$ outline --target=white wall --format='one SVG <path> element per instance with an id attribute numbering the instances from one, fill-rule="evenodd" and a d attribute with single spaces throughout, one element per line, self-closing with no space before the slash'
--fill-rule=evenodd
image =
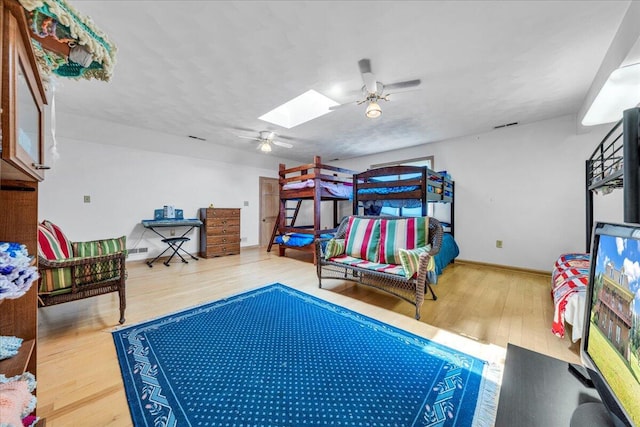
<path id="1" fill-rule="evenodd" d="M 455 181 L 455 238 L 460 247 L 460 259 L 546 271 L 550 271 L 557 256 L 565 252 L 585 250 L 585 162 L 611 126 L 600 126 L 585 134 L 576 135 L 575 116 L 565 116 L 551 120 L 505 128 L 482 134 L 460 138 L 339 162 L 342 166 L 362 171 L 377 163 L 435 155 L 435 170 L 447 170 Z M 622 198 L 619 190 L 610 195 L 596 198 L 595 219 L 622 222 Z M 496 240 L 503 240 L 503 249 L 496 248 Z"/>
<path id="2" fill-rule="evenodd" d="M 153 218 L 153 210 L 169 204 L 184 210 L 185 217 L 197 217 L 199 208 L 208 206 L 241 208 L 241 228 L 242 246 L 258 245 L 259 235 L 259 176 L 277 177 L 278 163 L 287 161 L 276 157 L 243 152 L 211 143 L 85 118 L 60 117 L 56 124 L 59 157 L 56 161 L 48 149 L 46 155 L 46 163 L 53 166 L 39 187 L 39 220 L 48 219 L 60 225 L 71 240 L 81 241 L 126 235 L 129 248 L 148 247 L 148 254 L 131 254 L 130 260 L 141 259 L 158 254 L 166 248 L 158 236 L 140 226 L 141 219 Z M 199 240 L 196 229 L 191 241 L 184 246 L 189 252 L 197 252 Z M 91 203 L 84 203 L 84 195 L 91 196 Z M 50 148 L 52 142 L 50 136 L 47 142 Z"/>
<path id="3" fill-rule="evenodd" d="M 213 204 L 218 207 L 241 207 L 242 246 L 258 244 L 259 234 L 259 176 L 277 177 L 278 164 L 295 165 L 295 161 L 235 150 L 214 144 L 101 121 L 62 116 L 57 125 L 60 157 L 57 161 L 47 160 L 53 167 L 40 186 L 39 217 L 59 223 L 72 240 L 87 240 L 109 236 L 127 235 L 130 247 L 149 247 L 151 257 L 165 248 L 158 238 L 140 226 L 140 219 L 151 217 L 154 209 L 170 203 L 184 210 L 186 216 L 196 217 L 198 208 Z M 456 238 L 461 250 L 460 259 L 548 271 L 559 254 L 571 251 L 583 251 L 585 246 L 585 202 L 584 173 L 585 161 L 609 129 L 608 125 L 594 128 L 588 133 L 576 134 L 575 116 L 564 116 L 556 119 L 506 128 L 478 135 L 465 137 L 333 163 L 353 170 L 364 170 L 377 163 L 435 155 L 435 169 L 449 171 L 456 183 Z M 622 196 L 618 189 L 613 194 L 596 197 L 595 219 L 622 222 Z M 194 238 L 186 248 L 195 252 L 198 239 Z M 91 204 L 83 203 L 83 195 L 91 195 Z M 503 240 L 503 249 L 495 248 L 495 240 Z M 145 254 L 134 254 L 130 259 L 144 258 Z"/>

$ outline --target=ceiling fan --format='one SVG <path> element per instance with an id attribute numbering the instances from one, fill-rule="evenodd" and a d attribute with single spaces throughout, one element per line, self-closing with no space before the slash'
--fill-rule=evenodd
<path id="1" fill-rule="evenodd" d="M 421 80 L 419 79 L 398 82 L 386 85 L 378 81 L 371 70 L 370 60 L 365 58 L 358 61 L 360 71 L 364 85 L 361 90 L 365 98 L 355 102 L 358 105 L 368 102 L 365 112 L 366 117 L 371 118 L 377 118 L 381 116 L 382 112 L 380 105 L 378 103 L 379 100 L 389 101 L 388 97 L 392 94 L 383 92 L 389 89 L 402 89 L 420 85 Z M 342 104 L 334 107 L 330 107 L 331 111 L 342 107 L 346 105 L 352 105 L 352 102 L 346 104 Z"/>
<path id="2" fill-rule="evenodd" d="M 276 137 L 276 133 L 271 131 L 260 131 L 257 137 L 252 137 L 237 135 L 239 138 L 248 139 L 254 140 L 259 142 L 257 149 L 263 152 L 267 153 L 272 151 L 272 145 L 274 145 L 286 148 L 291 148 L 294 146 L 292 144 L 280 141 L 273 139 Z"/>

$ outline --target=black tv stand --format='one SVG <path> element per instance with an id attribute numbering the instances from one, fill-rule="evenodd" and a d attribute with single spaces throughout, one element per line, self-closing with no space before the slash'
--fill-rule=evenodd
<path id="1" fill-rule="evenodd" d="M 575 364 L 569 363 L 568 368 L 569 372 L 577 378 L 581 383 L 585 385 L 585 387 L 591 388 L 595 388 L 594 384 L 586 370 L 582 365 Z"/>
<path id="2" fill-rule="evenodd" d="M 576 409 L 582 404 L 592 402 L 601 403 L 595 388 L 588 388 L 571 373 L 567 367 L 566 362 L 510 344 L 507 348 L 507 352 L 495 426 L 510 427 L 551 427 L 555 426 L 566 427 L 570 425 L 571 419 Z"/>

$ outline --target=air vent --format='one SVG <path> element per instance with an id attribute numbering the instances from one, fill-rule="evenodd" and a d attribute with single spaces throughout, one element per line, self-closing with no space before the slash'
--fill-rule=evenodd
<path id="1" fill-rule="evenodd" d="M 494 126 L 494 129 L 497 129 L 507 127 L 518 125 L 518 122 L 511 122 L 513 123 L 501 124 L 503 125 Z"/>
<path id="2" fill-rule="evenodd" d="M 206 139 L 201 137 L 190 135 L 188 135 L 189 138 L 198 140 L 202 141 L 206 141 Z"/>

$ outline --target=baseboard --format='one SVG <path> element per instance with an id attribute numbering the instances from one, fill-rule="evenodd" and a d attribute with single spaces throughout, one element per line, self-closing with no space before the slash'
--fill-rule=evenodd
<path id="1" fill-rule="evenodd" d="M 473 261 L 457 259 L 455 259 L 455 264 L 462 264 L 479 266 L 497 269 L 513 271 L 523 273 L 539 275 L 547 276 L 551 276 L 551 272 L 547 271 L 531 269 L 524 268 L 504 265 Z"/>

